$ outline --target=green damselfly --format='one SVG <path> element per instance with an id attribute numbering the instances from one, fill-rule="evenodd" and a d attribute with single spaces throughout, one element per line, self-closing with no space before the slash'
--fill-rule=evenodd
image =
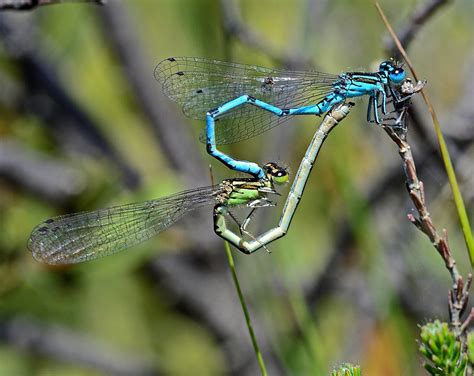
<path id="1" fill-rule="evenodd" d="M 216 185 L 188 190 L 163 198 L 101 209 L 92 211 L 69 214 L 48 219 L 35 228 L 29 238 L 28 247 L 36 260 L 50 264 L 67 264 L 83 262 L 112 254 L 140 243 L 163 231 L 192 210 L 205 206 L 214 205 L 226 208 L 231 217 L 236 220 L 228 210 L 233 207 L 246 206 L 252 209 L 274 205 L 268 196 L 278 194 L 273 185 L 288 182 L 288 172 L 274 163 L 268 163 L 263 167 L 266 172 L 265 179 L 250 178 L 238 179 L 227 179 Z"/>

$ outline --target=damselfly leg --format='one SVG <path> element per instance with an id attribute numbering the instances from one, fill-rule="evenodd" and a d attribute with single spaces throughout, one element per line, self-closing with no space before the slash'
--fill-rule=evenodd
<path id="1" fill-rule="evenodd" d="M 249 236 L 253 240 L 249 241 L 243 238 L 242 233 L 237 234 L 227 227 L 226 216 L 226 211 L 220 206 L 216 206 L 214 210 L 214 228 L 216 233 L 224 239 L 228 241 L 244 253 L 250 254 L 276 240 L 284 236 L 287 232 L 303 193 L 307 181 L 322 144 L 331 130 L 348 115 L 353 104 L 351 103 L 344 103 L 337 106 L 327 113 L 317 132 L 315 134 L 308 148 L 299 168 L 287 197 L 278 225 L 257 236 Z M 240 229 L 246 230 L 248 223 L 244 222 Z M 251 211 L 249 218 L 254 214 Z"/>
<path id="2" fill-rule="evenodd" d="M 412 97 L 423 89 L 427 81 L 418 81 L 415 86 L 410 79 L 406 79 L 402 85 L 394 91 L 396 98 L 391 95 L 387 103 L 390 105 L 388 113 L 382 117 L 382 121 L 380 125 L 385 128 L 389 128 L 398 133 L 399 135 L 406 134 L 407 130 L 407 124 L 406 120 L 411 102 Z"/>

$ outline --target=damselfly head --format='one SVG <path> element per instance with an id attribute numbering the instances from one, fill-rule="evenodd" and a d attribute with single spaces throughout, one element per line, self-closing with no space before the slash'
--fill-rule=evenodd
<path id="1" fill-rule="evenodd" d="M 384 73 L 392 83 L 396 84 L 400 84 L 404 81 L 406 77 L 406 73 L 403 68 L 403 64 L 400 64 L 392 59 L 387 61 L 382 62 L 379 67 L 379 72 Z"/>
<path id="2" fill-rule="evenodd" d="M 269 162 L 264 165 L 263 168 L 266 174 L 266 177 L 277 184 L 283 184 L 289 181 L 289 176 L 288 172 L 286 168 L 280 166 L 273 162 Z"/>

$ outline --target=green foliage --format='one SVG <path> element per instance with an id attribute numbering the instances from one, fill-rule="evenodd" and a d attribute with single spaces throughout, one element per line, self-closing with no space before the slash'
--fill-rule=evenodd
<path id="1" fill-rule="evenodd" d="M 128 359 L 149 359 L 168 375 L 223 375 L 233 364 L 228 356 L 252 345 L 250 340 L 236 343 L 234 333 L 244 321 L 243 315 L 226 316 L 225 301 L 209 298 L 226 287 L 229 272 L 219 266 L 226 256 L 215 246 L 209 211 L 209 230 L 201 235 L 204 241 L 195 244 L 180 224 L 137 248 L 96 262 L 54 269 L 35 262 L 25 244 L 32 227 L 50 216 L 161 197 L 194 186 L 175 170 L 134 92 L 104 16 L 120 3 L 109 1 L 104 9 L 80 3 L 43 7 L 27 14 L 11 14 L 11 22 L 25 20 L 36 28 L 33 33 L 26 32 L 23 24 L 14 25 L 23 37 L 14 40 L 18 49 L 9 54 L 2 38 L 0 49 L 0 140 L 12 140 L 50 160 L 59 162 L 78 172 L 78 181 L 70 186 L 76 194 L 64 202 L 46 198 L 30 187 L 35 184 L 28 175 L 25 184 L 0 176 L 0 318 L 28 317 L 39 324 L 90 338 Z M 344 124 L 329 137 L 321 152 L 289 234 L 271 245 L 272 256 L 263 251 L 250 257 L 233 250 L 243 291 L 267 340 L 265 352 L 274 352 L 287 375 L 361 375 L 347 365 L 331 369 L 335 355 L 347 346 L 347 332 L 367 322 L 357 302 L 359 294 L 349 301 L 339 291 L 366 289 L 357 276 L 362 275 L 369 286 L 381 286 L 393 264 L 380 249 L 390 247 L 399 232 L 393 226 L 411 226 L 402 220 L 403 208 L 391 206 L 397 201 L 375 194 L 398 156 L 380 128 L 365 125 L 367 99 L 360 101 Z M 300 54 L 316 64 L 315 68 L 330 73 L 375 69 L 383 57 L 381 37 L 386 32 L 370 1 L 311 2 L 304 0 L 243 0 L 237 3 L 247 30 L 262 38 L 262 48 L 256 49 L 224 32 L 220 2 L 205 0 L 122 1 L 127 17 L 121 26 L 142 43 L 142 62 L 152 83 L 154 65 L 167 56 L 200 56 L 272 67 L 283 67 L 264 50 L 299 60 Z M 472 0 L 461 0 L 444 7 L 415 39 L 410 51 L 421 76 L 429 80 L 428 90 L 440 113 L 467 115 L 454 107 L 465 97 L 466 71 L 463 67 L 472 49 Z M 369 367 L 383 374 L 420 376 L 418 352 L 413 350 L 413 317 L 405 314 L 395 285 L 393 293 L 384 288 L 371 288 L 363 295 L 370 294 L 379 327 L 370 334 L 373 346 L 363 346 L 360 356 Z M 50 97 L 34 84 L 32 67 L 22 72 L 21 55 L 26 50 L 37 49 L 43 63 L 47 63 L 76 104 L 82 108 L 117 151 L 118 155 L 140 173 L 142 184 L 136 191 L 122 185 L 121 170 L 109 156 L 101 154 L 78 137 L 80 130 L 59 132 L 52 123 L 70 123 L 69 117 L 55 112 Z M 245 142 L 228 146 L 229 153 L 249 160 L 285 162 L 294 175 L 318 121 L 312 117 L 300 117 L 293 128 L 290 124 Z M 99 375 L 94 366 L 64 362 L 20 345 L 16 338 L 3 338 L 0 348 L 0 375 Z M 411 281 L 423 270 L 423 281 L 434 287 L 446 281 L 444 265 L 423 235 L 410 228 L 404 237 L 403 252 L 397 253 Z M 435 222 L 450 229 L 452 251 L 462 250 L 462 238 L 445 198 L 439 197 L 430 207 Z M 402 27 L 420 2 L 416 0 L 401 0 L 382 4 L 393 22 Z M 155 256 L 160 263 L 181 259 L 192 266 L 187 273 L 173 267 L 154 274 Z M 198 146 L 205 163 L 212 163 L 216 180 L 233 176 L 226 168 L 207 156 L 203 144 Z M 282 203 L 265 211 L 268 221 L 277 222 Z M 182 118 L 196 138 L 203 123 Z M 390 345 L 390 365 L 374 346 L 384 351 Z M 165 99 L 170 111 L 181 112 L 177 105 Z M 466 274 L 469 264 L 459 262 L 460 271 Z M 405 201 L 401 184 L 393 189 Z M 164 110 L 162 121 L 172 130 Z M 331 287 L 323 290 L 308 290 L 311 286 Z M 426 179 L 425 187 L 440 188 Z M 268 371 L 274 368 L 269 355 Z M 155 82 L 157 96 L 162 88 Z M 392 337 L 387 346 L 386 333 Z M 474 361 L 474 337 L 471 354 Z"/>
<path id="2" fill-rule="evenodd" d="M 336 369 L 332 371 L 331 376 L 361 376 L 360 366 L 354 366 L 350 364 L 346 363 L 340 366 Z"/>
<path id="3" fill-rule="evenodd" d="M 469 363 L 472 365 L 474 364 L 474 332 L 470 332 L 467 337 L 467 350 Z"/>
<path id="4" fill-rule="evenodd" d="M 421 327 L 421 331 L 420 338 L 421 338 L 420 351 L 428 361 L 424 365 L 425 369 L 432 375 L 459 376 L 464 375 L 467 364 L 467 358 L 466 354 L 461 353 L 461 342 L 457 340 L 455 335 L 450 329 L 447 323 L 437 320 Z"/>

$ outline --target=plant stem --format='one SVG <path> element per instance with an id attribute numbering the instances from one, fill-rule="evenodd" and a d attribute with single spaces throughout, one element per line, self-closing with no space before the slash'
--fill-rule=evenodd
<path id="1" fill-rule="evenodd" d="M 258 345 L 247 306 L 242 292 L 236 271 L 235 265 L 231 250 L 228 242 L 224 240 L 224 245 L 226 252 L 233 279 L 236 289 L 242 308 L 245 318 L 248 330 L 261 372 L 261 376 L 268 376 L 262 355 Z"/>
<path id="2" fill-rule="evenodd" d="M 410 197 L 413 202 L 418 213 L 418 219 L 412 214 L 408 215 L 409 220 L 420 230 L 427 235 L 435 248 L 443 259 L 446 267 L 451 275 L 453 289 L 449 291 L 449 307 L 450 321 L 456 336 L 461 336 L 463 325 L 461 321 L 461 317 L 467 305 L 472 276 L 469 274 L 466 284 L 458 270 L 450 249 L 448 242 L 447 232 L 444 230 L 442 234 L 439 233 L 433 223 L 426 205 L 423 182 L 419 179 L 417 175 L 416 167 L 410 146 L 405 135 L 399 135 L 390 127 L 384 127 L 386 132 L 399 148 L 399 153 L 403 162 L 403 167 L 406 177 L 406 186 Z"/>
<path id="3" fill-rule="evenodd" d="M 471 265 L 474 269 L 474 241 L 468 217 L 452 163 L 444 138 L 442 134 L 437 116 L 426 92 L 422 89 L 421 93 L 426 103 L 432 118 L 439 145 L 440 151 L 451 188 L 459 219 L 466 244 Z M 405 60 L 416 81 L 419 81 L 413 65 L 402 45 L 381 8 L 377 1 L 375 5 L 387 29 L 388 30 L 401 54 Z"/>

